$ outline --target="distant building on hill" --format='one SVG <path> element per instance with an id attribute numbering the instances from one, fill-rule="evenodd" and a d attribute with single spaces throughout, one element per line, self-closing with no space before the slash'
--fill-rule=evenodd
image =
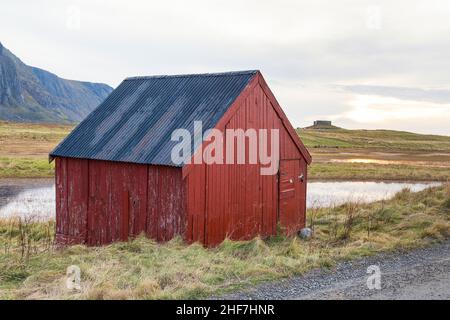
<path id="1" fill-rule="evenodd" d="M 326 120 L 315 120 L 313 123 L 313 125 L 303 128 L 306 129 L 311 129 L 320 130 L 325 129 L 323 130 L 330 129 L 338 129 L 340 128 L 333 125 L 332 126 L 332 121 Z"/>
<path id="2" fill-rule="evenodd" d="M 318 120 L 314 121 L 314 126 L 332 126 L 332 121 L 324 120 Z"/>

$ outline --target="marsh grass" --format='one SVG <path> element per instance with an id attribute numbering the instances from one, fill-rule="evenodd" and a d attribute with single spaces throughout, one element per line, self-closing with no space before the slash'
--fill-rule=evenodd
<path id="1" fill-rule="evenodd" d="M 437 181 L 450 182 L 450 167 L 421 166 L 408 164 L 391 164 L 387 165 L 383 164 L 353 163 L 314 162 L 313 162 L 309 170 L 308 175 L 310 179 L 346 180 L 367 180 L 374 181 L 378 180 L 389 181 Z"/>
<path id="2" fill-rule="evenodd" d="M 19 252 L 20 262 L 27 263 L 31 255 L 46 251 L 50 251 L 53 247 L 54 239 L 54 230 L 55 226 L 54 221 L 41 221 L 36 217 L 32 216 L 24 217 L 18 217 L 18 216 L 5 219 L 0 219 L 0 232 L 1 242 L 3 246 L 3 251 L 4 255 L 15 255 Z"/>
<path id="3" fill-rule="evenodd" d="M 48 154 L 70 131 L 74 125 L 41 124 L 21 123 L 16 123 L 0 121 L 0 178 L 35 177 L 52 177 L 54 174 L 54 164 L 49 164 L 48 159 Z"/>
<path id="4" fill-rule="evenodd" d="M 308 212 L 308 222 L 315 230 L 313 238 L 306 241 L 295 237 L 288 238 L 277 236 L 265 239 L 257 238 L 250 241 L 232 241 L 228 239 L 215 248 L 207 249 L 198 244 L 186 245 L 179 237 L 161 245 L 142 236 L 130 241 L 93 248 L 75 246 L 59 249 L 51 245 L 53 235 L 47 232 L 55 227 L 53 222 L 45 223 L 5 222 L 0 223 L 0 244 L 5 248 L 0 256 L 0 297 L 6 299 L 45 299 L 49 298 L 68 299 L 195 299 L 218 295 L 264 281 L 300 275 L 314 268 L 331 268 L 339 261 L 361 257 L 383 251 L 416 247 L 447 239 L 450 235 L 450 216 L 449 211 L 450 185 L 442 185 L 415 194 L 406 188 L 391 199 L 367 204 L 355 202 L 324 208 L 318 207 Z M 78 292 L 69 292 L 64 285 L 66 268 L 70 265 L 79 265 L 82 273 L 82 289 Z"/>
<path id="5" fill-rule="evenodd" d="M 313 154 L 313 159 L 315 154 L 319 155 L 332 149 L 337 149 L 350 154 L 354 153 L 356 157 L 361 157 L 360 153 L 377 151 L 389 154 L 404 153 L 402 160 L 409 160 L 416 159 L 417 152 L 428 153 L 443 153 L 450 154 L 450 136 L 425 135 L 407 132 L 386 130 L 349 130 L 336 128 L 323 130 L 305 129 L 298 129 L 297 133 Z M 423 181 L 450 181 L 450 171 L 444 160 L 438 166 L 429 160 L 427 165 L 418 165 L 423 159 L 417 163 L 382 164 L 372 163 L 342 163 L 313 161 L 308 173 L 310 179 L 368 180 L 400 180 Z"/>
<path id="6" fill-rule="evenodd" d="M 388 151 L 394 150 L 399 151 L 435 151 L 450 152 L 450 136 L 428 135 L 401 131 L 385 130 L 351 130 L 336 128 L 334 129 L 317 130 L 313 129 L 297 129 L 298 134 L 307 147 L 312 148 L 347 148 L 374 149 Z"/>
<path id="7" fill-rule="evenodd" d="M 49 163 L 48 158 L 18 157 L 0 157 L 0 178 L 43 178 L 50 177 L 54 176 L 54 163 Z"/>
<path id="8" fill-rule="evenodd" d="M 48 153 L 73 129 L 73 125 L 16 123 L 0 121 L 0 178 L 33 178 L 54 176 L 54 163 L 48 163 Z M 349 152 L 354 149 L 360 152 L 366 150 L 376 150 L 386 152 L 416 152 L 420 150 L 427 152 L 441 152 L 450 153 L 450 137 L 430 135 L 424 135 L 398 131 L 378 130 L 355 130 L 334 129 L 330 130 L 297 130 L 302 140 L 313 152 L 322 149 L 329 150 L 329 148 L 345 150 Z M 450 181 L 450 171 L 448 167 L 420 166 L 405 164 L 398 165 L 394 164 L 387 165 L 379 164 L 313 162 L 308 173 L 309 178 L 316 179 L 377 180 Z"/>

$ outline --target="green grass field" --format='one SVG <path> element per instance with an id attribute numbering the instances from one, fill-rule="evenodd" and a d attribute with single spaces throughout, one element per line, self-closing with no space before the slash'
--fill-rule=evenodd
<path id="1" fill-rule="evenodd" d="M 330 268 L 340 261 L 374 254 L 379 252 L 423 246 L 450 238 L 450 184 L 413 193 L 405 189 L 391 199 L 367 204 L 347 203 L 337 207 L 308 209 L 307 223 L 314 231 L 314 237 L 309 240 L 302 240 L 296 237 L 289 238 L 277 237 L 247 241 L 226 241 L 215 248 L 207 249 L 197 244 L 187 245 L 178 238 L 164 244 L 158 244 L 143 237 L 127 242 L 92 248 L 81 246 L 74 246 L 63 249 L 52 247 L 54 223 L 37 223 L 14 220 L 0 220 L 0 299 L 198 299 L 231 291 L 260 282 L 299 275 L 318 267 Z M 65 271 L 69 265 L 78 265 L 81 270 L 81 290 L 73 292 L 65 288 Z"/>
<path id="2" fill-rule="evenodd" d="M 28 124 L 0 122 L 0 178 L 50 177 L 54 175 L 54 164 L 49 164 L 48 159 L 48 153 L 69 133 L 73 126 L 59 125 Z"/>
<path id="3" fill-rule="evenodd" d="M 375 181 L 379 180 L 388 181 L 441 181 L 446 182 L 450 181 L 450 167 L 433 167 L 397 164 L 384 165 L 380 164 L 352 163 L 338 163 L 316 162 L 311 165 L 309 172 L 309 176 L 314 180 L 343 180 L 366 181 Z"/>
<path id="4" fill-rule="evenodd" d="M 37 299 L 44 298 L 67 299 L 146 299 L 201 298 L 234 290 L 263 281 L 299 275 L 315 267 L 331 267 L 340 261 L 377 253 L 382 251 L 426 245 L 450 237 L 450 184 L 415 193 L 404 190 L 390 200 L 364 204 L 349 203 L 336 207 L 308 210 L 307 222 L 315 231 L 315 237 L 308 241 L 292 238 L 277 237 L 243 242 L 226 241 L 216 248 L 206 249 L 199 245 L 186 245 L 179 238 L 164 244 L 158 244 L 143 237 L 124 243 L 118 243 L 98 248 L 75 246 L 63 249 L 53 247 L 54 222 L 44 223 L 13 220 L 0 220 L 0 299 Z M 374 131 L 337 129 L 333 130 L 302 130 L 299 134 L 313 155 L 313 162 L 308 175 L 316 179 L 372 180 L 450 180 L 450 167 L 446 154 L 450 152 L 450 137 L 431 136 L 381 130 Z M 16 124 L 0 122 L 0 177 L 49 177 L 53 175 L 53 164 L 48 164 L 48 152 L 71 131 L 72 126 Z M 82 273 L 82 289 L 79 293 L 66 291 L 64 283 L 66 267 L 73 264 L 80 266 Z M 388 164 L 344 162 L 352 158 L 389 159 L 394 162 Z M 395 163 L 406 159 L 410 162 Z"/>
<path id="5" fill-rule="evenodd" d="M 314 179 L 353 180 L 393 180 L 450 181 L 450 136 L 425 135 L 399 131 L 385 130 L 348 130 L 336 128 L 338 129 L 297 129 L 298 134 L 313 156 L 313 163 L 310 169 L 310 178 Z"/>
<path id="6" fill-rule="evenodd" d="M 305 145 L 309 148 L 333 148 L 374 149 L 389 152 L 407 151 L 446 152 L 450 153 L 450 136 L 426 135 L 400 131 L 384 130 L 361 130 L 329 129 L 318 130 L 310 129 L 297 129 L 298 133 Z"/>
<path id="7" fill-rule="evenodd" d="M 450 137 L 431 135 L 423 135 L 405 132 L 384 130 L 356 130 L 334 129 L 321 130 L 303 129 L 298 131 L 300 137 L 313 155 L 313 163 L 308 176 L 312 179 L 379 180 L 433 180 L 446 181 L 450 180 Z M 20 178 L 51 177 L 54 173 L 54 163 L 48 163 L 48 153 L 72 130 L 74 126 L 62 125 L 22 124 L 4 122 L 0 122 L 0 178 Z M 409 163 L 380 164 L 376 163 L 336 163 L 332 161 L 336 158 L 369 157 L 369 152 L 383 152 L 382 156 L 378 155 L 378 158 L 387 159 L 394 155 L 396 160 L 408 159 Z M 434 158 L 424 157 L 433 153 L 437 154 Z"/>

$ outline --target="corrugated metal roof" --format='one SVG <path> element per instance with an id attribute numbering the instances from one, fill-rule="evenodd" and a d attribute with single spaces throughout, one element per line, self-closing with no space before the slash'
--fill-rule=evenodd
<path id="1" fill-rule="evenodd" d="M 257 71 L 233 72 L 209 74 L 137 77 L 127 78 L 90 114 L 50 153 L 51 157 L 69 157 L 163 165 L 175 165 L 171 160 L 171 149 L 178 143 L 171 140 L 171 133 L 178 128 L 187 129 L 193 135 L 194 128 L 193 121 L 202 121 L 204 131 L 214 127 L 224 114 L 228 108 L 255 75 Z"/>

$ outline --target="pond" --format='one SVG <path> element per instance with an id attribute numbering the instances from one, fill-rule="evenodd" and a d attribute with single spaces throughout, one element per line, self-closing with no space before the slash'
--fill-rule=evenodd
<path id="1" fill-rule="evenodd" d="M 54 179 L 0 179 L 0 218 L 13 216 L 30 217 L 34 219 L 44 219 L 54 218 L 55 214 L 55 194 Z"/>
<path id="2" fill-rule="evenodd" d="M 14 216 L 31 217 L 34 219 L 47 219 L 54 218 L 55 214 L 55 188 L 53 179 L 0 179 L 0 218 Z M 318 206 L 322 207 L 340 204 L 347 201 L 352 201 L 367 202 L 390 198 L 396 193 L 404 188 L 409 188 L 414 192 L 420 191 L 428 187 L 440 185 L 436 182 L 417 183 L 413 182 L 360 182 L 350 181 L 328 182 L 320 182 L 314 181 L 308 183 L 308 188 L 307 207 Z"/>
<path id="3" fill-rule="evenodd" d="M 437 186 L 441 184 L 440 182 L 376 182 L 370 181 L 366 182 L 350 181 L 341 181 L 337 182 L 312 182 L 308 183 L 307 200 L 307 207 L 324 207 L 341 204 L 349 201 L 365 203 L 384 199 L 388 199 L 392 197 L 398 192 L 405 188 L 409 188 L 413 192 L 417 192 L 425 189 L 429 187 Z"/>

